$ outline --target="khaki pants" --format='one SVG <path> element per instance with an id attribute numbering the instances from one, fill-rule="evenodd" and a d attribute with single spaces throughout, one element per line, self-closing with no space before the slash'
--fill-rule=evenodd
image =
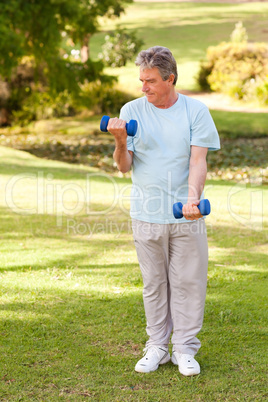
<path id="1" fill-rule="evenodd" d="M 147 333 L 149 337 L 146 346 L 155 345 L 168 346 L 171 334 L 173 329 L 172 339 L 173 349 L 179 353 L 196 354 L 202 344 L 196 337 L 202 326 L 206 293 L 208 256 L 206 228 L 204 218 L 195 222 L 172 224 L 153 224 L 136 220 L 132 221 L 133 235 L 144 284 L 143 296 L 147 325 Z"/>

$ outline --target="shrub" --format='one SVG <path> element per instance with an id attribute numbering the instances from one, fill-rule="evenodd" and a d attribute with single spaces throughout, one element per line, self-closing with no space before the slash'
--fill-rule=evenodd
<path id="1" fill-rule="evenodd" d="M 133 99 L 131 95 L 115 88 L 108 83 L 104 84 L 99 81 L 94 82 L 86 84 L 82 86 L 82 95 L 80 100 L 81 106 L 86 107 L 94 113 L 99 114 L 103 113 L 112 114 L 118 114 L 122 106 L 127 102 Z"/>
<path id="2" fill-rule="evenodd" d="M 206 60 L 201 63 L 199 73 L 197 79 L 199 85 L 201 89 L 221 92 L 240 99 L 251 101 L 258 99 L 261 104 L 267 103 L 267 97 L 265 94 L 268 76 L 268 45 L 265 43 L 250 43 L 246 41 L 246 35 L 243 29 L 241 33 L 237 32 L 234 36 L 235 30 L 232 36 L 232 42 L 223 42 L 216 46 L 212 46 L 207 49 Z M 241 31 L 241 24 L 237 29 Z"/>
<path id="3" fill-rule="evenodd" d="M 31 95 L 24 99 L 20 109 L 12 111 L 13 122 L 19 124 L 23 126 L 34 120 L 46 119 L 54 117 L 69 116 L 75 114 L 75 108 L 73 99 L 67 90 L 57 94 L 53 95 L 47 92 L 32 92 Z"/>
<path id="4" fill-rule="evenodd" d="M 13 123 L 24 125 L 28 124 L 32 120 L 44 119 L 63 116 L 73 115 L 76 109 L 83 106 L 83 102 L 85 99 L 83 92 L 83 84 L 79 84 L 79 80 L 72 86 L 71 82 L 67 85 L 65 81 L 67 74 L 61 74 L 61 61 L 53 70 L 58 72 L 53 79 L 55 82 L 55 86 L 52 82 L 48 85 L 50 77 L 46 76 L 46 65 L 41 65 L 37 66 L 33 57 L 24 57 L 18 67 L 14 70 L 10 80 L 6 81 L 0 80 L 0 109 L 2 117 L 0 115 L 0 124 Z M 78 63 L 75 67 L 73 63 L 70 67 L 77 68 L 82 82 L 89 82 L 90 78 L 94 78 L 101 63 L 93 63 L 90 61 L 84 64 Z M 101 78 L 107 88 L 111 87 L 114 81 L 114 77 L 107 76 L 103 75 Z M 70 75 L 70 81 L 72 76 Z"/>
<path id="5" fill-rule="evenodd" d="M 268 75 L 265 80 L 260 82 L 256 84 L 256 93 L 258 98 L 262 104 L 264 104 L 268 105 Z"/>
<path id="6" fill-rule="evenodd" d="M 113 67 L 121 67 L 126 65 L 127 61 L 131 60 L 134 56 L 139 50 L 144 43 L 141 39 L 137 38 L 135 31 L 131 32 L 128 32 L 124 29 L 117 28 L 112 34 L 106 35 L 105 39 L 105 43 L 102 47 L 102 53 L 99 54 L 99 58 L 103 61 L 106 66 Z"/>
<path id="7" fill-rule="evenodd" d="M 0 88 L 5 88 L 5 91 L 1 91 L 0 96 L 0 106 L 4 108 L 9 116 L 11 122 L 23 125 L 27 124 L 32 120 L 69 115 L 73 113 L 74 109 L 73 104 L 74 103 L 70 94 L 66 89 L 60 92 L 51 90 L 48 93 L 47 78 L 45 75 L 45 66 L 37 66 L 34 57 L 24 57 L 21 62 L 14 71 L 9 81 L 0 81 Z"/>

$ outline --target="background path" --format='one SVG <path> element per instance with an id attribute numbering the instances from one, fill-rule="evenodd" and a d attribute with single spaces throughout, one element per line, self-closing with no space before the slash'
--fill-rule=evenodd
<path id="1" fill-rule="evenodd" d="M 211 109 L 216 110 L 221 110 L 238 112 L 259 113 L 268 113 L 268 107 L 256 107 L 255 105 L 245 104 L 245 105 L 241 102 L 235 100 L 226 95 L 219 93 L 197 92 L 186 90 L 180 90 L 179 88 L 178 92 L 194 98 L 199 100 L 205 104 Z"/>

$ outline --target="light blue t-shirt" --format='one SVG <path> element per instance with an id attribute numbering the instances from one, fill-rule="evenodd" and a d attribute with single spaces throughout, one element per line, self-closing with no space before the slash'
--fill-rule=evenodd
<path id="1" fill-rule="evenodd" d="M 207 107 L 201 102 L 178 93 L 178 99 L 174 105 L 167 109 L 158 108 L 148 101 L 146 97 L 139 98 L 124 105 L 121 110 L 120 117 L 128 122 L 132 119 L 138 120 L 138 130 L 134 137 L 128 136 L 127 142 L 128 150 L 133 152 L 133 160 L 131 202 L 130 217 L 147 222 L 164 224 L 186 222 L 185 218 L 178 220 L 173 217 L 173 204 L 179 201 L 186 203 L 188 196 L 188 183 L 190 152 L 191 145 L 205 147 L 212 151 L 221 148 L 217 130 Z"/>

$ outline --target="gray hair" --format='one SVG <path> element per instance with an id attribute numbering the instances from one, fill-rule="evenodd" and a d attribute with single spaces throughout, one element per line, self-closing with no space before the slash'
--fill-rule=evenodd
<path id="1" fill-rule="evenodd" d="M 135 62 L 136 65 L 141 67 L 142 70 L 147 69 L 151 69 L 155 67 L 158 68 L 160 75 L 165 82 L 170 76 L 170 74 L 174 74 L 174 78 L 173 85 L 175 85 L 178 77 L 176 60 L 169 49 L 165 47 L 159 46 L 155 46 L 146 50 L 142 50 L 138 55 Z"/>

